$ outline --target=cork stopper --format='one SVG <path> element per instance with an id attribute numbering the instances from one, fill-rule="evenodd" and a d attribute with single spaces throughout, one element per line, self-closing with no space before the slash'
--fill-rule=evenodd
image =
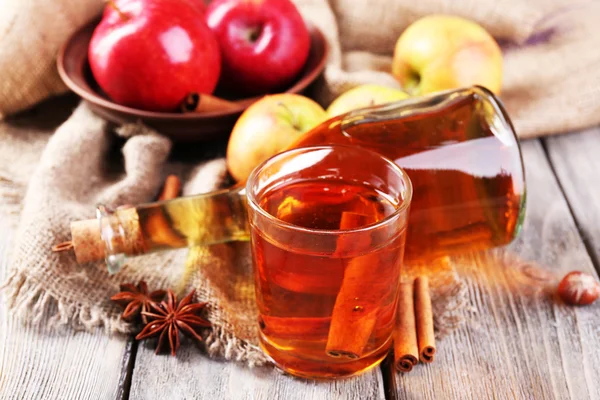
<path id="1" fill-rule="evenodd" d="M 102 238 L 99 223 L 97 219 L 89 219 L 91 220 L 75 221 L 70 224 L 72 239 L 71 239 L 77 262 L 81 264 L 93 261 L 104 260 L 106 253 L 106 248 L 104 240 Z"/>
<path id="2" fill-rule="evenodd" d="M 81 264 L 94 261 L 104 260 L 107 255 L 116 254 L 135 255 L 144 254 L 147 250 L 136 208 L 129 208 L 116 211 L 111 215 L 101 217 L 100 223 L 97 219 L 83 220 L 70 223 L 72 237 L 71 241 L 77 262 Z"/>

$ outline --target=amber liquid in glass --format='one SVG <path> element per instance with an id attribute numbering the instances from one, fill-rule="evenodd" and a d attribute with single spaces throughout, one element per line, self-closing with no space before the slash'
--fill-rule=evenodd
<path id="1" fill-rule="evenodd" d="M 510 243 L 518 232 L 524 213 L 524 179 L 518 145 L 514 137 L 497 137 L 492 131 L 502 112 L 491 113 L 491 103 L 474 92 L 447 101 L 443 110 L 437 110 L 432 105 L 431 110 L 418 112 L 408 117 L 398 118 L 398 110 L 392 110 L 388 116 L 385 111 L 358 114 L 356 118 L 344 116 L 329 120 L 304 135 L 292 147 L 328 144 L 349 144 L 369 148 L 392 160 L 406 171 L 413 184 L 413 196 L 408 227 L 405 261 L 429 258 L 468 251 L 485 249 Z"/>
<path id="2" fill-rule="evenodd" d="M 310 252 L 278 243 L 258 229 L 252 229 L 252 247 L 254 259 L 261 346 L 281 367 L 300 376 L 328 378 L 357 374 L 375 365 L 384 358 L 390 347 L 404 244 L 405 230 L 401 230 L 390 240 L 376 247 L 370 246 L 372 231 L 350 240 L 340 231 L 329 249 Z M 372 224 L 389 216 L 398 206 L 383 194 L 366 185 L 331 179 L 320 179 L 287 183 L 261 195 L 259 203 L 262 209 L 281 220 L 300 227 L 321 230 L 351 229 Z M 298 247 L 307 248 L 306 243 L 298 243 Z"/>

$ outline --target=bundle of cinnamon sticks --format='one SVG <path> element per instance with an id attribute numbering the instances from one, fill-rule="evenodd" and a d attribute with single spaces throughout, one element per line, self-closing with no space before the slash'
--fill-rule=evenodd
<path id="1" fill-rule="evenodd" d="M 432 307 L 430 295 L 428 277 L 420 276 L 412 281 L 402 283 L 400 289 L 395 330 L 394 331 L 394 364 L 399 372 L 409 372 L 418 362 L 429 363 L 433 361 L 436 350 L 433 321 Z"/>

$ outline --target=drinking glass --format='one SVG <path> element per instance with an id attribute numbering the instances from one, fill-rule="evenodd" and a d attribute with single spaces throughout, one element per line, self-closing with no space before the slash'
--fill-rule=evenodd
<path id="1" fill-rule="evenodd" d="M 378 364 L 388 352 L 392 344 L 392 335 L 412 187 L 406 173 L 391 161 L 372 151 L 355 147 L 338 145 L 301 148 L 282 153 L 270 159 L 254 170 L 247 182 L 246 191 L 259 321 L 261 347 L 276 365 L 292 374 L 309 378 L 336 378 L 357 374 Z"/>

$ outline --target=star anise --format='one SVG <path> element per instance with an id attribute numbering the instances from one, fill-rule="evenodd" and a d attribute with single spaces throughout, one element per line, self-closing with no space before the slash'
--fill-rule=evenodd
<path id="1" fill-rule="evenodd" d="M 180 344 L 179 332 L 197 340 L 202 342 L 202 338 L 198 332 L 201 328 L 210 327 L 210 322 L 198 315 L 205 307 L 208 303 L 192 303 L 192 299 L 195 293 L 195 289 L 179 302 L 173 292 L 169 289 L 167 293 L 167 300 L 160 303 L 150 303 L 151 312 L 142 312 L 150 321 L 136 337 L 137 341 L 151 337 L 159 336 L 158 343 L 156 349 L 156 355 L 168 344 L 172 355 L 175 356 Z"/>
<path id="2" fill-rule="evenodd" d="M 122 319 L 129 321 L 134 321 L 139 318 L 144 324 L 148 324 L 148 320 L 144 313 L 150 311 L 150 304 L 163 300 L 166 293 L 164 290 L 158 290 L 148 293 L 148 288 L 146 282 L 141 280 L 136 287 L 134 284 L 121 284 L 120 287 L 121 292 L 111 297 L 111 300 L 125 308 L 122 314 Z"/>

